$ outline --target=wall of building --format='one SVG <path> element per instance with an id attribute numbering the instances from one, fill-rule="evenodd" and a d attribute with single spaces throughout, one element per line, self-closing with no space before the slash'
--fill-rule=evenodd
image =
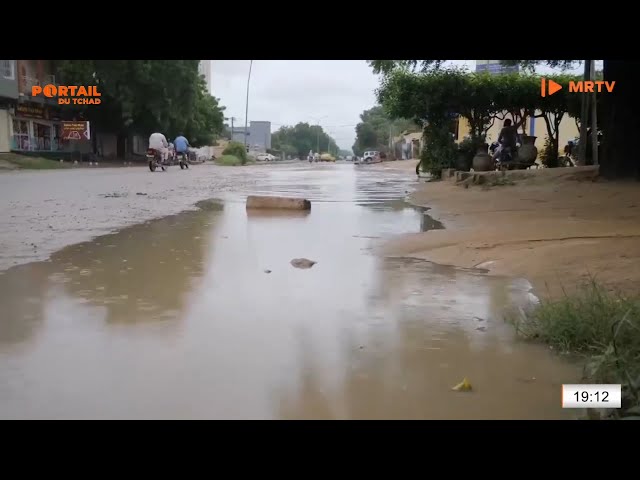
<path id="1" fill-rule="evenodd" d="M 232 141 L 244 144 L 245 140 L 244 128 L 241 129 L 235 128 L 234 129 L 232 137 Z M 246 140 L 249 142 L 249 139 Z"/>
<path id="2" fill-rule="evenodd" d="M 260 151 L 264 151 L 271 148 L 271 123 L 268 121 L 251 121 L 248 128 L 247 144 L 253 149 Z M 244 127 L 235 127 L 233 132 L 232 139 L 233 141 L 245 144 Z"/>
<path id="3" fill-rule="evenodd" d="M 11 118 L 8 111 L 4 109 L 0 109 L 0 153 L 9 153 L 11 146 L 11 135 L 10 124 Z"/>
<path id="4" fill-rule="evenodd" d="M 531 118 L 527 119 L 525 131 L 528 135 L 537 136 L 535 144 L 539 151 L 543 150 L 547 134 L 547 130 L 544 118 L 538 117 L 533 123 Z M 575 123 L 574 119 L 565 114 L 560 124 L 559 131 L 559 152 L 562 153 L 563 149 L 567 142 L 579 135 L 579 131 Z M 503 125 L 503 121 L 497 119 L 489 130 L 487 136 L 487 142 L 490 143 L 497 141 L 501 129 Z M 459 123 L 459 131 L 457 140 L 460 141 L 470 132 L 469 125 L 465 118 L 460 118 Z M 510 114 L 505 118 L 512 118 Z"/>
<path id="5" fill-rule="evenodd" d="M 0 97 L 3 97 L 13 99 L 18 99 L 17 65 L 15 60 L 9 60 L 12 66 L 12 78 L 10 77 L 6 78 L 4 75 L 4 68 L 0 73 Z M 8 61 L 2 61 L 3 64 Z"/>
<path id="6" fill-rule="evenodd" d="M 266 150 L 271 148 L 271 123 L 267 121 L 250 121 L 250 128 L 249 143 L 254 147 L 258 146 L 258 147 Z"/>
<path id="7" fill-rule="evenodd" d="M 200 60 L 198 70 L 200 74 L 204 76 L 209 94 L 212 94 L 212 87 L 211 82 L 212 78 L 211 65 L 211 60 Z"/>

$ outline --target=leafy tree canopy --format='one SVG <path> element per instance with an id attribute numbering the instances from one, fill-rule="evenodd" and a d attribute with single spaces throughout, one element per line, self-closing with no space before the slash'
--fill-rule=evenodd
<path id="1" fill-rule="evenodd" d="M 122 133 L 149 133 L 160 131 L 171 137 L 182 133 L 193 141 L 194 145 L 210 143 L 223 128 L 223 109 L 216 99 L 207 93 L 203 77 L 198 74 L 198 60 L 57 60 L 56 64 L 59 74 L 66 84 L 97 85 L 102 95 L 100 107 L 88 106 L 83 113 L 90 120 L 104 130 Z"/>
<path id="2" fill-rule="evenodd" d="M 356 127 L 356 140 L 352 148 L 355 154 L 361 156 L 367 150 L 379 150 L 384 151 L 389 145 L 390 136 L 396 136 L 406 131 L 419 131 L 420 127 L 414 122 L 405 118 L 394 118 L 387 113 L 381 104 L 365 111 L 360 116 L 360 121 Z"/>
<path id="3" fill-rule="evenodd" d="M 272 145 L 274 149 L 282 151 L 287 155 L 297 156 L 304 159 L 310 151 L 317 152 L 319 147 L 320 153 L 330 153 L 334 154 L 340 150 L 335 141 L 329 134 L 325 132 L 321 126 L 301 122 L 293 126 L 283 126 L 272 135 Z"/>

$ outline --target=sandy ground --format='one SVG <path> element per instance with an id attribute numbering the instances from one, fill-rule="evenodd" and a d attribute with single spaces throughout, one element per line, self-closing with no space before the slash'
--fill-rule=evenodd
<path id="1" fill-rule="evenodd" d="M 386 254 L 422 258 L 441 264 L 486 268 L 492 273 L 522 276 L 529 280 L 538 295 L 553 298 L 580 287 L 592 277 L 608 289 L 635 294 L 640 286 L 640 187 L 637 182 L 608 182 L 602 179 L 584 180 L 576 168 L 533 170 L 530 178 L 517 180 L 514 185 L 463 188 L 452 181 L 445 181 L 421 184 L 411 196 L 412 203 L 432 208 L 430 214 L 445 224 L 445 229 L 404 236 L 387 244 L 384 250 Z M 416 161 L 382 164 L 374 167 L 405 171 L 413 176 Z"/>

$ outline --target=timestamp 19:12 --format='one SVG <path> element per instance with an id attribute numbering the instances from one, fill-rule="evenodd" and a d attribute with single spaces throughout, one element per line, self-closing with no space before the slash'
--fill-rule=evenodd
<path id="1" fill-rule="evenodd" d="M 621 408 L 621 384 L 564 384 L 562 387 L 562 408 Z"/>

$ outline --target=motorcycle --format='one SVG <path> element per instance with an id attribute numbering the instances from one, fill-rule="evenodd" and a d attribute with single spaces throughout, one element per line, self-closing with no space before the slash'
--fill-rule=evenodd
<path id="1" fill-rule="evenodd" d="M 517 146 L 514 150 L 510 147 L 505 147 L 501 149 L 500 153 L 495 162 L 496 169 L 500 170 L 509 169 L 509 165 L 517 158 Z M 492 157 L 495 153 L 495 152 L 500 146 L 499 142 L 495 142 L 491 144 L 489 149 Z"/>
<path id="2" fill-rule="evenodd" d="M 178 160 L 181 169 L 189 169 L 189 159 L 187 153 L 183 152 L 181 153 L 176 153 L 176 156 Z"/>
<path id="3" fill-rule="evenodd" d="M 155 172 L 156 168 L 160 168 L 164 171 L 166 171 L 166 164 L 163 160 L 161 151 L 155 149 L 149 148 L 146 153 L 146 157 L 148 161 L 149 168 L 151 172 Z"/>

